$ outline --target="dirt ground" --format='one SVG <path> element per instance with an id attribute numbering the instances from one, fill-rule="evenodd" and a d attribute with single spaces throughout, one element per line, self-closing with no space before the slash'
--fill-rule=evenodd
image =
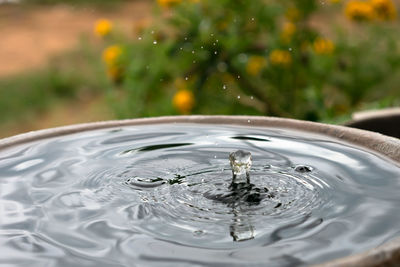
<path id="1" fill-rule="evenodd" d="M 100 18 L 108 18 L 124 30 L 129 31 L 135 22 L 142 20 L 149 16 L 151 12 L 151 1 L 141 0 L 137 0 L 128 2 L 119 7 L 108 12 L 87 8 L 77 8 L 65 5 L 47 6 L 43 6 L 39 8 L 16 5 L 0 5 L 0 77 L 12 75 L 30 68 L 35 68 L 44 65 L 51 56 L 62 52 L 72 48 L 78 44 L 81 35 L 87 33 L 91 34 L 93 30 L 93 26 L 96 20 Z"/>
<path id="2" fill-rule="evenodd" d="M 28 8 L 18 5 L 0 5 L 0 78 L 12 75 L 18 75 L 18 73 L 45 66 L 51 57 L 69 50 L 77 46 L 82 35 L 92 36 L 93 26 L 96 20 L 100 18 L 106 18 L 112 20 L 118 27 L 125 31 L 131 31 L 134 24 L 144 19 L 148 19 L 151 13 L 151 0 L 137 0 L 128 2 L 117 8 L 108 11 L 85 8 L 76 8 L 65 5 L 49 6 L 37 8 L 33 7 Z M 5 125 L 0 125 L 0 138 L 9 136 L 29 131 L 71 124 L 103 120 L 112 119 L 112 113 L 106 106 L 104 96 L 89 96 L 73 102 L 62 102 L 58 104 L 48 112 L 35 116 L 30 121 L 12 122 Z M 92 41 L 96 43 L 96 38 L 92 37 Z"/>

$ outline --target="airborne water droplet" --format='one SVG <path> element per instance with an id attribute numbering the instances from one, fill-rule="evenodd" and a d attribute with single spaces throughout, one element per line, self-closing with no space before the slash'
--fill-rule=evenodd
<path id="1" fill-rule="evenodd" d="M 153 41 L 153 44 L 157 44 L 157 41 Z"/>

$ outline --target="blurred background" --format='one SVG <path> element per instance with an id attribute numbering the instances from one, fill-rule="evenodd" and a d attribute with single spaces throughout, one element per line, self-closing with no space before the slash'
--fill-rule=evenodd
<path id="1" fill-rule="evenodd" d="M 0 0 L 0 138 L 28 131 L 82 122 L 152 116 L 188 114 L 267 115 L 333 123 L 343 123 L 351 118 L 351 114 L 358 111 L 400 106 L 400 25 L 398 17 L 399 1 L 395 0 L 236 0 L 112 0 Z"/>

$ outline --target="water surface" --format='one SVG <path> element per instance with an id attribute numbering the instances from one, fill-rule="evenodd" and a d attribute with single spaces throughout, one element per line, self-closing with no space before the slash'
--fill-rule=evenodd
<path id="1" fill-rule="evenodd" d="M 28 143 L 0 151 L 0 264 L 40 266 L 241 266 L 245 264 L 256 266 L 299 266 L 322 262 L 364 251 L 400 236 L 400 169 L 389 161 L 354 146 L 344 145 L 326 137 L 279 129 L 236 126 L 180 124 L 140 126 L 91 131 Z M 229 161 L 229 153 L 240 149 L 251 152 L 253 161 L 250 173 L 252 185 L 249 192 L 261 194 L 260 201 L 246 201 L 241 196 L 225 201 L 220 201 L 231 191 L 232 174 Z"/>

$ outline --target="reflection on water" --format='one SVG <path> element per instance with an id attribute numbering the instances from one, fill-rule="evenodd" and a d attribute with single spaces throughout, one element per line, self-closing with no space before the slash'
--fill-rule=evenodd
<path id="1" fill-rule="evenodd" d="M 313 139 L 301 133 L 286 130 L 209 125 L 175 124 L 164 125 L 126 127 L 119 130 L 99 130 L 29 143 L 0 151 L 0 262 L 4 264 L 46 266 L 130 266 L 134 263 L 139 266 L 242 265 L 295 266 L 321 262 L 364 251 L 400 235 L 400 198 L 400 169 L 385 160 L 354 147 L 339 144 L 324 137 Z M 236 169 L 232 176 L 231 163 Z M 228 155 L 237 150 L 244 150 L 239 153 Z"/>

